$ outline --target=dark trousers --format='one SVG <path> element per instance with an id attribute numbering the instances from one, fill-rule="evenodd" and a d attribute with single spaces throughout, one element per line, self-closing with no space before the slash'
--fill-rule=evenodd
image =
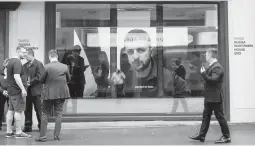
<path id="1" fill-rule="evenodd" d="M 9 98 L 5 97 L 4 95 L 0 95 L 0 127 L 2 127 L 2 123 L 4 116 L 5 118 L 4 112 L 5 104 L 6 102 L 9 107 L 9 105 L 8 101 L 9 103 Z M 14 123 L 15 119 L 14 121 L 13 119 L 12 125 L 13 127 Z M 14 120 L 14 117 L 13 118 Z"/>
<path id="2" fill-rule="evenodd" d="M 115 85 L 116 95 L 118 97 L 123 97 L 124 95 L 124 90 L 123 92 L 124 84 L 118 84 L 120 85 Z"/>
<path id="3" fill-rule="evenodd" d="M 48 118 L 50 115 L 53 107 L 54 107 L 55 117 L 55 125 L 54 136 L 59 136 L 61 129 L 62 117 L 63 107 L 65 100 L 66 99 L 55 99 L 53 100 L 44 100 L 42 103 L 42 117 L 41 122 L 40 137 L 46 136 L 47 130 Z"/>
<path id="4" fill-rule="evenodd" d="M 1 92 L 0 94 L 0 127 L 2 127 L 2 122 L 5 115 L 4 114 L 4 107 L 6 106 L 4 106 L 6 102 L 7 98 L 3 95 L 2 94 Z"/>
<path id="5" fill-rule="evenodd" d="M 27 128 L 31 128 L 33 123 L 32 120 L 32 112 L 33 114 L 32 108 L 34 104 L 34 110 L 35 110 L 38 122 L 38 128 L 40 127 L 41 119 L 41 101 L 40 96 L 32 96 L 31 93 L 30 89 L 28 89 L 28 95 L 26 99 L 26 103 L 25 118 L 25 127 Z"/>
<path id="6" fill-rule="evenodd" d="M 201 135 L 205 137 L 208 131 L 210 123 L 212 112 L 213 110 L 215 115 L 218 121 L 221 128 L 221 129 L 223 136 L 228 137 L 226 138 L 230 137 L 229 128 L 226 119 L 224 115 L 222 102 L 205 102 L 204 105 L 203 118 L 201 127 L 200 132 Z"/>
<path id="7" fill-rule="evenodd" d="M 71 98 L 83 98 L 84 86 L 86 85 L 82 84 L 68 84 L 70 94 Z"/>

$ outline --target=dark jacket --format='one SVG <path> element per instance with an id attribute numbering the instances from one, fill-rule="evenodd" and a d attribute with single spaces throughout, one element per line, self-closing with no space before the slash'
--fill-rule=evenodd
<path id="1" fill-rule="evenodd" d="M 30 66 L 30 62 L 28 62 L 23 65 L 24 71 L 26 78 L 27 80 L 30 75 L 30 79 L 31 95 L 33 96 L 37 96 L 41 95 L 43 85 L 42 84 L 41 82 L 40 84 L 40 79 L 45 70 L 43 64 L 39 61 L 35 59 L 34 60 Z"/>
<path id="2" fill-rule="evenodd" d="M 173 95 L 178 96 L 185 96 L 189 94 L 189 89 L 186 81 L 179 76 L 177 75 L 176 74 L 173 81 L 174 87 L 174 92 L 175 94 Z"/>
<path id="3" fill-rule="evenodd" d="M 84 64 L 84 59 L 80 56 L 77 54 L 71 54 L 67 56 L 67 60 L 71 63 L 72 61 L 74 64 L 74 66 L 70 65 L 69 66 L 69 71 L 71 75 L 71 81 L 68 83 L 73 84 L 86 84 L 84 72 L 86 69 L 85 65 Z"/>
<path id="4" fill-rule="evenodd" d="M 57 61 L 55 62 L 50 63 L 46 65 L 45 66 L 45 71 L 40 80 L 44 85 L 43 87 L 42 96 L 42 100 L 46 100 L 63 99 L 70 98 L 69 87 L 68 89 L 67 82 L 71 81 L 70 80 L 70 76 L 69 71 L 67 65 L 61 63 Z"/>
<path id="5" fill-rule="evenodd" d="M 186 71 L 183 65 L 180 65 L 175 71 L 176 74 L 180 77 L 185 80 L 186 72 Z"/>
<path id="6" fill-rule="evenodd" d="M 4 90 L 7 90 L 8 85 L 7 80 L 8 79 L 4 79 L 4 76 L 3 69 L 0 73 L 0 94 L 2 95 Z"/>
<path id="7" fill-rule="evenodd" d="M 215 62 L 203 73 L 202 74 L 203 79 L 204 77 L 205 82 L 204 87 L 204 91 L 205 101 L 208 102 L 222 102 L 224 97 L 222 87 L 223 80 L 224 74 L 223 67 L 218 63 L 220 62 Z"/>

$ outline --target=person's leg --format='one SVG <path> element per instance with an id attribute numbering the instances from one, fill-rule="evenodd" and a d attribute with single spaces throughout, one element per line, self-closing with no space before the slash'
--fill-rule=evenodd
<path id="1" fill-rule="evenodd" d="M 227 121 L 224 114 L 223 107 L 222 103 L 214 103 L 213 109 L 217 120 L 218 120 L 219 124 L 221 128 L 222 133 L 225 138 L 230 138 L 230 134 L 229 129 L 227 122 Z"/>
<path id="2" fill-rule="evenodd" d="M 42 103 L 41 123 L 40 133 L 40 137 L 46 137 L 47 129 L 48 120 L 48 116 L 50 115 L 52 108 L 53 104 L 52 100 L 44 100 Z"/>
<path id="3" fill-rule="evenodd" d="M 172 113 L 176 113 L 178 105 L 179 105 L 179 99 L 177 98 L 173 98 L 172 112 Z"/>
<path id="4" fill-rule="evenodd" d="M 205 102 L 204 105 L 203 118 L 200 130 L 200 134 L 202 137 L 206 137 L 206 135 L 208 131 L 210 123 L 212 112 L 213 109 L 211 107 L 211 103 Z"/>
<path id="5" fill-rule="evenodd" d="M 34 100 L 32 96 L 31 95 L 30 91 L 32 90 L 28 89 L 28 96 L 26 98 L 26 108 L 24 114 L 25 112 L 25 126 L 23 131 L 26 132 L 31 132 L 32 130 L 32 108 L 33 110 L 32 106 L 33 100 Z"/>
<path id="6" fill-rule="evenodd" d="M 181 103 L 183 106 L 185 114 L 186 113 L 188 113 L 189 112 L 187 104 L 186 98 L 180 98 Z"/>
<path id="7" fill-rule="evenodd" d="M 55 121 L 56 119 L 55 124 L 54 137 L 59 137 L 60 134 L 62 121 L 63 105 L 65 101 L 65 99 L 57 99 L 54 104 L 54 109 L 56 113 Z"/>
<path id="8" fill-rule="evenodd" d="M 26 106 L 25 99 L 20 95 L 17 95 L 13 96 L 16 101 L 17 102 L 12 102 L 16 104 L 12 104 L 14 105 L 14 111 L 15 111 L 14 115 L 16 130 L 16 136 L 14 137 L 19 138 L 29 138 L 32 136 L 27 134 L 23 132 L 22 131 L 22 123 L 25 124 L 22 121 L 22 120 Z"/>
<path id="9" fill-rule="evenodd" d="M 2 130 L 2 124 L 4 117 L 4 109 L 5 105 L 4 107 L 6 101 L 6 97 L 0 93 L 0 130 Z"/>
<path id="10" fill-rule="evenodd" d="M 9 97 L 8 110 L 6 116 L 6 127 L 7 125 L 6 137 L 10 137 L 15 135 L 14 134 L 12 128 L 12 124 L 14 117 L 13 119 L 14 115 L 14 105 L 16 100 L 13 100 L 14 97 Z"/>
<path id="11" fill-rule="evenodd" d="M 38 122 L 38 127 L 40 131 L 41 119 L 41 105 L 42 105 L 40 97 L 42 96 L 34 96 L 36 97 L 32 97 L 34 98 L 33 103 L 37 118 Z"/>

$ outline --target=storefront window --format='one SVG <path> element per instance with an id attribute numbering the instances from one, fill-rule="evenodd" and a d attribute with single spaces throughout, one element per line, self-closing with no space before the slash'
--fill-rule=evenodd
<path id="1" fill-rule="evenodd" d="M 190 4 L 163 4 L 163 21 L 164 55 L 164 66 L 172 72 L 174 72 L 186 82 L 177 81 L 179 79 L 173 79 L 177 82 L 175 84 L 187 83 L 190 94 L 184 94 L 180 96 L 173 95 L 173 91 L 177 92 L 183 90 L 176 88 L 165 90 L 165 96 L 173 96 L 173 114 L 177 111 L 192 112 L 202 112 L 203 103 L 204 99 L 202 92 L 204 88 L 203 85 L 204 84 L 200 71 L 202 64 L 206 66 L 205 58 L 204 55 L 206 51 L 213 48 L 218 49 L 218 30 L 217 5 L 213 4 L 198 4 L 194 5 Z M 164 76 L 164 81 L 170 77 Z M 186 98 L 182 97 L 186 96 Z"/>
<path id="2" fill-rule="evenodd" d="M 6 50 L 5 46 L 6 48 L 5 43 L 5 39 L 6 35 L 5 37 L 6 27 L 6 12 L 4 11 L 0 11 L 0 67 L 1 65 L 0 69 L 2 68 L 2 64 L 5 58 L 5 48 Z"/>
<path id="3" fill-rule="evenodd" d="M 203 106 L 203 81 L 199 73 L 201 65 L 204 64 L 204 54 L 207 49 L 217 48 L 218 44 L 218 30 L 217 5 L 205 4 L 201 5 L 185 4 L 165 4 L 161 5 L 153 4 L 56 4 L 56 45 L 59 55 L 59 60 L 63 63 L 69 66 L 70 72 L 72 76 L 72 80 L 69 84 L 69 88 L 71 95 L 71 99 L 66 101 L 65 108 L 65 113 L 169 113 L 173 112 L 192 113 L 201 113 Z M 180 97 L 175 96 L 175 79 L 174 72 L 179 73 L 178 75 L 184 80 L 190 92 Z M 122 83 L 121 78 L 113 78 L 119 69 L 124 75 L 123 82 L 123 86 L 115 86 L 116 83 Z M 184 107 L 178 107 L 179 100 L 182 105 Z M 182 71 L 177 72 L 178 68 L 182 67 Z M 161 58 L 158 57 L 161 52 L 162 54 Z"/>

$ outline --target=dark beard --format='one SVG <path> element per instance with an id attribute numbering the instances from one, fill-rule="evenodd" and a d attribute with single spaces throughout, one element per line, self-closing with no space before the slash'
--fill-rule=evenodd
<path id="1" fill-rule="evenodd" d="M 142 72 L 147 69 L 151 62 L 151 59 L 149 59 L 150 60 L 139 69 L 135 71 L 139 72 Z"/>

